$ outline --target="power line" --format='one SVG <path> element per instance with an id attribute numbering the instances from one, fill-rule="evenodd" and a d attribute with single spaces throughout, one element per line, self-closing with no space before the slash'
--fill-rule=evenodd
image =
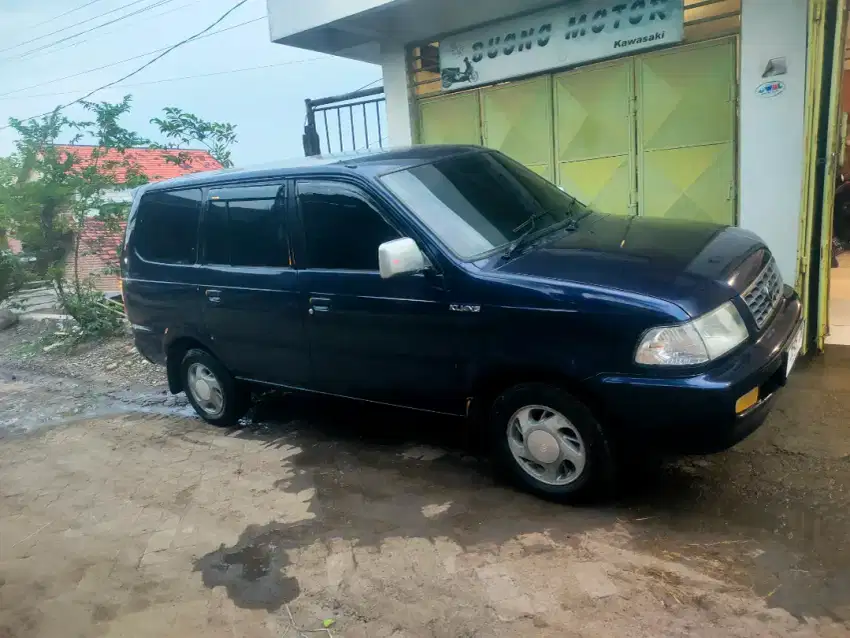
<path id="1" fill-rule="evenodd" d="M 90 1 L 82 5 L 58 15 L 33 25 L 26 28 L 30 29 L 34 29 L 49 23 L 94 4 L 103 0 L 90 0 Z"/>
<path id="2" fill-rule="evenodd" d="M 127 27 L 121 27 L 97 35 L 92 38 L 88 38 L 74 42 L 71 42 L 54 49 L 41 51 L 34 54 L 26 56 L 27 61 L 39 58 L 48 55 L 54 54 L 92 41 L 101 39 L 106 36 L 116 33 L 125 29 Z M 154 18 L 158 18 L 196 4 L 203 0 L 192 0 L 192 1 L 153 15 L 142 18 L 133 24 L 128 26 L 135 26 L 139 22 L 143 22 Z"/>
<path id="3" fill-rule="evenodd" d="M 351 92 L 358 92 L 366 89 L 382 81 L 383 78 L 379 78 L 359 88 Z"/>
<path id="4" fill-rule="evenodd" d="M 202 74 L 170 78 L 161 78 L 161 79 L 138 83 L 113 85 L 113 87 L 129 88 L 143 86 L 186 80 L 210 77 L 273 68 L 322 60 L 327 59 L 323 56 L 271 64 Z M 48 93 L 17 97 L 10 97 L 0 98 L 0 100 L 10 100 L 49 97 L 63 95 L 67 95 L 84 91 L 85 89 L 78 90 Z"/>
<path id="5" fill-rule="evenodd" d="M 223 14 L 214 22 L 199 32 L 173 45 L 164 51 L 133 71 L 116 80 L 106 84 L 91 91 L 82 97 L 43 113 L 25 118 L 24 121 L 28 121 L 40 117 L 44 116 L 85 100 L 97 92 L 113 86 L 137 74 L 171 52 L 183 45 L 203 35 L 219 24 L 224 20 L 232 13 L 247 2 L 249 0 L 240 0 Z M 0 127 L 0 130 L 4 130 L 11 125 Z"/>
<path id="6" fill-rule="evenodd" d="M 80 36 L 139 14 L 164 5 L 175 0 L 158 0 L 152 4 L 109 21 L 60 39 L 51 43 L 45 44 L 25 52 L 19 55 L 0 59 L 0 61 L 8 61 L 22 59 L 29 55 L 49 48 Z M 0 50 L 0 52 L 15 48 L 21 45 L 17 45 L 6 49 Z"/>
<path id="7" fill-rule="evenodd" d="M 104 16 L 127 8 L 134 5 L 148 0 L 134 0 L 134 1 L 122 6 L 103 13 L 51 32 L 30 39 L 0 50 L 0 53 L 14 49 L 22 46 L 51 36 L 92 21 Z"/>
<path id="8" fill-rule="evenodd" d="M 169 50 L 170 47 L 164 47 L 155 50 L 149 51 L 114 62 L 89 69 L 65 76 L 38 83 L 3 93 L 0 93 L 0 98 L 31 89 L 51 84 L 95 72 L 154 54 Z M 199 40 L 210 37 L 244 26 L 266 19 L 266 15 L 257 18 L 215 31 L 199 37 L 191 38 L 191 41 Z"/>

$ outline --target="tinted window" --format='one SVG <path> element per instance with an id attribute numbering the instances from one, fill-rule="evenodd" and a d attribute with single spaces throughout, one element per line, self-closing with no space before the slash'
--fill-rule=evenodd
<path id="1" fill-rule="evenodd" d="M 527 231 L 540 232 L 571 217 L 584 213 L 588 208 L 552 184 L 521 165 L 500 154 L 482 152 L 462 155 L 382 176 L 382 181 L 457 255 L 464 259 L 473 259 L 516 240 Z"/>
<path id="2" fill-rule="evenodd" d="M 142 258 L 149 261 L 178 264 L 191 264 L 195 262 L 198 236 L 198 227 L 201 197 L 201 189 L 189 189 L 180 191 L 154 192 L 143 195 L 137 213 L 137 221 L 134 233 L 135 249 Z"/>
<path id="3" fill-rule="evenodd" d="M 211 201 L 205 213 L 203 226 L 204 242 L 204 263 L 211 264 L 230 265 L 230 241 L 228 233 L 228 214 L 226 202 Z"/>
<path id="4" fill-rule="evenodd" d="M 378 270 L 378 246 L 401 236 L 386 222 L 360 191 L 347 185 L 330 182 L 306 182 L 298 184 L 298 201 L 305 229 L 308 267 L 345 270 Z"/>
<path id="5" fill-rule="evenodd" d="M 265 186 L 211 190 L 210 200 L 204 223 L 205 251 L 204 263 L 251 267 L 285 267 L 289 265 L 289 254 L 282 209 L 276 196 L 280 191 L 280 186 Z"/>

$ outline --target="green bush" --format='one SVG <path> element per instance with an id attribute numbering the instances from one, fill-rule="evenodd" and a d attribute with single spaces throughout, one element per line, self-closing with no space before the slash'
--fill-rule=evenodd
<path id="1" fill-rule="evenodd" d="M 8 250 L 0 250 L 0 303 L 16 292 L 26 283 L 28 276 L 24 265 L 19 258 Z"/>
<path id="2" fill-rule="evenodd" d="M 62 284 L 56 284 L 57 294 L 61 305 L 65 313 L 71 316 L 79 325 L 81 332 L 80 336 L 83 340 L 120 334 L 125 329 L 125 320 L 122 307 L 118 304 L 105 299 L 102 293 L 96 289 L 92 283 L 88 281 L 80 284 L 79 289 Z"/>

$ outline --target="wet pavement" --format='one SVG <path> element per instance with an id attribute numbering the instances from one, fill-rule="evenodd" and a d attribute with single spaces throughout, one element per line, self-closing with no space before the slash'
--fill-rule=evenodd
<path id="1" fill-rule="evenodd" d="M 850 349 L 835 348 L 819 359 L 801 362 L 766 425 L 742 445 L 720 455 L 671 461 L 628 476 L 617 500 L 593 507 L 566 508 L 539 501 L 499 483 L 453 421 L 327 401 L 270 394 L 243 428 L 231 431 L 213 428 L 192 417 L 184 402 L 157 389 L 105 389 L 92 382 L 0 369 L 0 637 L 204 635 L 296 636 L 295 624 L 315 630 L 325 618 L 334 618 L 333 636 L 583 636 L 616 635 L 657 636 L 846 636 L 850 628 Z"/>

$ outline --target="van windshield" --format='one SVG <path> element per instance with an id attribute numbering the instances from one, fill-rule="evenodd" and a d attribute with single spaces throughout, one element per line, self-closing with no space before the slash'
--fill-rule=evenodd
<path id="1" fill-rule="evenodd" d="M 535 173 L 500 153 L 478 152 L 453 157 L 385 175 L 380 179 L 458 258 L 469 261 L 483 258 L 513 245 L 531 234 L 539 236 L 570 218 L 582 215 L 588 208 Z"/>

